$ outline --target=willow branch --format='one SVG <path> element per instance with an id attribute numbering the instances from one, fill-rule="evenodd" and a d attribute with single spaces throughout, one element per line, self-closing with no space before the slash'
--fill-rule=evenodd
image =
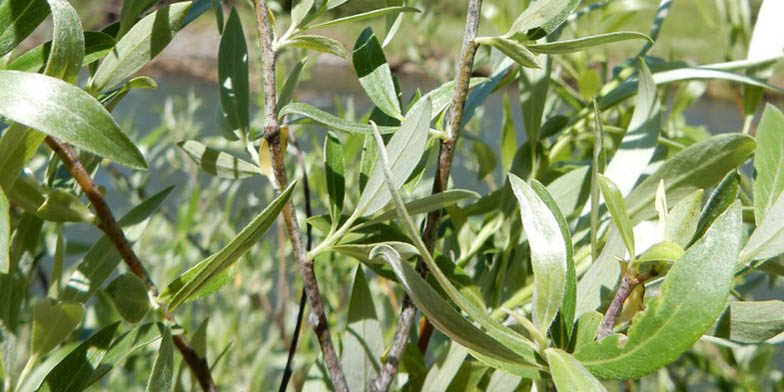
<path id="1" fill-rule="evenodd" d="M 456 85 L 451 104 L 449 120 L 444 138 L 441 140 L 438 159 L 439 163 L 432 190 L 433 194 L 443 192 L 447 187 L 455 150 L 459 139 L 465 103 L 468 96 L 469 85 L 474 59 L 478 46 L 474 41 L 478 30 L 481 10 L 482 0 L 469 0 L 465 28 L 456 77 Z M 378 391 L 387 391 L 397 372 L 399 362 L 410 330 L 413 324 L 416 314 L 416 309 L 410 298 L 406 295 L 403 300 L 402 311 L 388 356 L 377 378 L 371 385 L 371 389 Z M 428 214 L 422 237 L 428 251 L 432 252 L 437 238 L 438 228 L 442 214 L 441 210 L 435 210 Z M 432 329 L 428 322 L 424 321 L 420 335 L 419 347 L 424 352 L 427 346 Z M 427 273 L 424 261 L 420 258 L 417 263 L 417 270 L 423 277 Z"/>
<path id="2" fill-rule="evenodd" d="M 313 261 L 308 258 L 299 228 L 292 202 L 288 201 L 283 208 L 282 213 L 292 245 L 295 257 L 301 269 L 305 291 L 311 306 L 313 328 L 319 342 L 321 349 L 334 389 L 338 391 L 347 391 L 348 389 L 341 365 L 333 345 L 328 323 L 313 266 Z M 271 28 L 268 18 L 268 9 L 265 0 L 254 0 L 256 12 L 257 28 L 261 52 L 263 90 L 265 94 L 265 114 L 264 135 L 269 147 L 274 175 L 279 190 L 285 188 L 288 182 L 280 139 L 280 126 L 277 119 L 276 64 L 276 51 L 273 45 Z"/>
<path id="3" fill-rule="evenodd" d="M 72 147 L 59 141 L 50 135 L 44 139 L 51 149 L 55 152 L 84 192 L 90 202 L 95 213 L 100 220 L 98 226 L 104 233 L 118 251 L 129 270 L 144 282 L 148 290 L 156 298 L 158 294 L 158 289 L 132 248 L 104 198 L 95 185 L 89 174 L 79 159 L 78 155 Z M 176 346 L 198 381 L 203 390 L 211 392 L 217 390 L 213 380 L 206 359 L 199 356 L 193 349 L 187 340 L 181 335 L 174 335 L 173 339 Z M 170 313 L 166 312 L 164 316 L 169 320 L 175 320 Z"/>

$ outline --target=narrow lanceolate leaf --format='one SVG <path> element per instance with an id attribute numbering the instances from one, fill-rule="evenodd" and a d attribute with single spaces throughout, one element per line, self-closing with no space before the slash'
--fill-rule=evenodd
<path id="1" fill-rule="evenodd" d="M 313 25 L 308 27 L 310 29 L 317 29 L 334 26 L 342 24 L 356 22 L 382 16 L 404 12 L 420 12 L 418 8 L 403 6 L 392 6 L 378 9 L 333 20 Z M 329 6 L 330 10 L 334 6 Z"/>
<path id="2" fill-rule="evenodd" d="M 339 138 L 331 132 L 328 132 L 325 139 L 324 150 L 324 158 L 327 187 L 330 203 L 330 212 L 333 222 L 337 222 L 342 211 L 345 192 L 345 180 L 343 156 L 343 149 Z"/>
<path id="3" fill-rule="evenodd" d="M 557 390 L 562 391 L 597 392 L 606 391 L 602 384 L 576 359 L 570 354 L 561 350 L 548 347 L 545 351 L 551 374 Z"/>
<path id="4" fill-rule="evenodd" d="M 768 104 L 765 109 L 756 132 L 756 137 L 759 147 L 755 153 L 754 162 L 756 176 L 753 187 L 755 222 L 760 225 L 767 213 L 784 188 L 784 114 L 775 106 Z"/>
<path id="5" fill-rule="evenodd" d="M 480 37 L 473 40 L 478 44 L 491 46 L 497 49 L 522 66 L 530 68 L 542 68 L 538 61 L 536 55 L 519 42 L 513 39 L 502 36 L 494 36 L 492 37 Z"/>
<path id="6" fill-rule="evenodd" d="M 650 161 L 657 145 L 661 120 L 659 101 L 657 97 L 657 89 L 650 72 L 644 61 L 640 59 L 638 68 L 639 78 L 639 90 L 635 102 L 635 108 L 626 133 L 623 138 L 620 146 L 605 170 L 605 175 L 617 185 L 623 197 L 627 197 Z"/>
<path id="7" fill-rule="evenodd" d="M 37 73 L 41 71 L 47 63 L 52 50 L 53 43 L 50 41 L 29 50 L 13 60 L 7 67 L 8 70 L 14 70 Z M 81 66 L 86 66 L 98 60 L 106 55 L 115 46 L 115 41 L 110 35 L 100 32 L 88 31 L 84 33 L 84 55 Z"/>
<path id="8" fill-rule="evenodd" d="M 44 74 L 66 81 L 74 84 L 81 68 L 85 52 L 84 35 L 79 17 L 76 12 L 66 0 L 48 0 L 53 19 L 53 44 Z"/>
<path id="9" fill-rule="evenodd" d="M 349 121 L 314 107 L 308 104 L 299 102 L 292 102 L 285 106 L 280 110 L 279 117 L 282 118 L 287 115 L 298 114 L 311 119 L 334 130 L 350 133 L 368 134 L 372 134 L 372 127 L 367 124 L 362 124 Z M 384 134 L 393 132 L 399 127 L 380 126 L 379 129 Z"/>
<path id="10" fill-rule="evenodd" d="M 168 392 L 172 390 L 172 385 L 174 369 L 174 348 L 170 328 L 164 327 L 163 335 L 156 359 L 149 377 L 146 390 L 148 392 Z"/>
<path id="11" fill-rule="evenodd" d="M 530 186 L 518 177 L 510 173 L 509 180 L 520 207 L 522 222 L 531 251 L 531 260 L 534 278 L 534 288 L 532 314 L 534 323 L 542 333 L 546 332 L 561 306 L 566 292 L 566 280 L 568 259 L 566 242 L 557 220 L 548 207 Z"/>
<path id="12" fill-rule="evenodd" d="M 737 199 L 740 191 L 740 174 L 736 171 L 730 171 L 716 187 L 711 194 L 700 217 L 692 242 L 700 238 L 714 221 L 720 215 Z"/>
<path id="13" fill-rule="evenodd" d="M 674 361 L 698 339 L 711 326 L 722 311 L 731 286 L 741 239 L 741 209 L 739 203 L 735 203 L 712 225 L 704 237 L 687 250 L 668 272 L 660 289 L 659 295 L 648 302 L 644 311 L 635 318 L 627 336 L 616 334 L 584 346 L 575 356 L 593 373 L 599 377 L 618 379 L 638 378 Z"/>
<path id="14" fill-rule="evenodd" d="M 127 321 L 131 323 L 135 323 L 141 320 L 149 309 L 151 301 L 144 282 L 133 274 L 125 273 L 114 279 L 107 287 L 106 292 L 120 315 Z"/>
<path id="15" fill-rule="evenodd" d="M 290 72 L 278 96 L 277 107 L 278 111 L 287 105 L 288 105 L 292 98 L 300 77 L 302 71 L 308 61 L 307 56 L 306 58 L 301 59 Z"/>
<path id="16" fill-rule="evenodd" d="M 241 21 L 236 8 L 233 7 L 222 35 L 219 47 L 218 68 L 220 91 L 220 99 L 225 116 L 230 126 L 242 133 L 247 133 L 249 128 L 249 95 L 248 52 Z"/>
<path id="17" fill-rule="evenodd" d="M 46 0 L 5 0 L 0 3 L 0 26 L 3 26 L 3 30 L 0 34 L 0 56 L 4 56 L 30 35 L 49 14 L 50 10 Z"/>
<path id="18" fill-rule="evenodd" d="M 3 190 L 0 188 L 0 273 L 4 274 L 8 274 L 10 269 L 9 251 L 10 241 L 10 219 L 9 212 L 10 206 L 7 198 Z"/>
<path id="19" fill-rule="evenodd" d="M 709 334 L 741 343 L 751 343 L 758 344 L 774 337 L 784 331 L 784 302 L 776 300 L 764 301 L 732 302 L 727 304 L 723 314 L 719 318 L 716 324 Z"/>
<path id="20" fill-rule="evenodd" d="M 255 165 L 242 159 L 236 157 L 228 153 L 216 150 L 206 146 L 197 141 L 190 140 L 177 143 L 200 168 L 211 175 L 224 178 L 239 179 L 259 174 L 259 168 Z"/>
<path id="21" fill-rule="evenodd" d="M 754 260 L 764 260 L 778 255 L 784 253 L 784 192 L 782 192 L 767 212 L 761 223 L 757 225 L 740 254 L 739 263 L 744 264 Z"/>
<path id="22" fill-rule="evenodd" d="M 498 367 L 502 363 L 504 369 L 516 374 L 530 375 L 534 368 L 524 364 L 523 359 L 508 348 L 476 327 L 459 313 L 446 301 L 409 265 L 401 259 L 399 254 L 392 248 L 382 244 L 375 248 L 371 256 L 382 258 L 391 265 L 400 283 L 418 307 L 439 330 L 456 342 L 468 349 L 480 359 Z"/>
<path id="23" fill-rule="evenodd" d="M 418 105 L 409 112 L 400 128 L 392 137 L 387 146 L 389 157 L 390 168 L 394 177 L 393 187 L 399 189 L 415 168 L 425 150 L 425 144 L 428 134 L 430 121 L 431 105 L 428 99 L 422 105 Z M 356 209 L 361 216 L 369 216 L 382 208 L 391 200 L 392 196 L 386 186 L 383 169 L 381 163 L 376 163 L 358 203 Z"/>
<path id="24" fill-rule="evenodd" d="M 643 39 L 652 42 L 651 38 L 645 34 L 637 32 L 625 31 L 602 34 L 574 39 L 537 44 L 529 44 L 525 46 L 534 53 L 561 54 L 570 53 L 587 49 L 596 46 L 633 39 Z"/>
<path id="25" fill-rule="evenodd" d="M 108 238 L 104 235 L 93 244 L 71 275 L 67 285 L 60 295 L 61 300 L 77 301 L 83 303 L 87 301 L 103 284 L 112 274 L 121 260 L 121 256 Z M 149 220 L 150 216 L 158 209 L 174 187 L 169 187 L 147 199 L 130 211 L 118 221 L 131 245 L 139 238 Z"/>
<path id="26" fill-rule="evenodd" d="M 511 166 L 514 155 L 518 146 L 514 121 L 512 116 L 510 100 L 508 95 L 504 95 L 503 118 L 501 125 L 500 153 L 501 157 L 502 169 L 507 171 Z"/>
<path id="27" fill-rule="evenodd" d="M 128 137 L 123 132 L 110 114 L 98 101 L 83 90 L 60 80 L 43 75 L 12 71 L 0 71 L 0 115 L 72 144 L 77 147 L 116 161 L 121 164 L 140 169 L 146 169 L 147 165 L 143 155 Z"/>
<path id="28" fill-rule="evenodd" d="M 325 36 L 317 35 L 297 35 L 287 40 L 283 46 L 288 46 L 302 48 L 335 55 L 339 57 L 344 58 L 346 54 L 343 46 L 339 41 Z"/>
<path id="29" fill-rule="evenodd" d="M 84 314 L 84 308 L 82 304 L 70 302 L 60 302 L 50 298 L 42 298 L 36 304 L 33 310 L 33 324 L 31 354 L 39 358 L 46 354 L 67 338 L 81 321 Z"/>
<path id="30" fill-rule="evenodd" d="M 113 368 L 123 363 L 127 357 L 131 355 L 140 349 L 148 345 L 161 337 L 160 332 L 155 323 L 147 323 L 138 326 L 126 332 L 113 341 L 107 352 L 100 361 L 100 365 L 96 367 L 94 371 L 89 379 L 86 386 L 93 384 L 106 374 Z"/>
<path id="31" fill-rule="evenodd" d="M 355 44 L 353 55 L 353 65 L 360 83 L 370 99 L 381 111 L 390 116 L 398 119 L 402 117 L 400 104 L 392 76 L 391 70 L 387 62 L 380 44 L 374 34 L 372 29 L 368 26 L 360 35 Z"/>
<path id="32" fill-rule="evenodd" d="M 139 16 L 156 2 L 155 0 L 123 0 L 120 16 L 120 26 L 116 37 L 121 37 L 136 23 Z"/>
<path id="33" fill-rule="evenodd" d="M 384 352 L 384 344 L 381 326 L 377 318 L 372 294 L 368 286 L 361 264 L 357 267 L 348 309 L 347 326 L 342 339 L 343 349 L 341 353 L 341 364 L 346 374 L 346 380 L 350 390 L 362 390 L 371 382 L 380 367 L 378 360 Z"/>
<path id="34" fill-rule="evenodd" d="M 45 382 L 51 391 L 73 392 L 84 391 L 91 376 L 92 376 L 109 349 L 115 334 L 120 324 L 119 320 L 101 329 L 73 350 L 53 369 L 49 373 L 46 377 Z"/>
<path id="35" fill-rule="evenodd" d="M 603 175 L 599 174 L 599 185 L 606 204 L 613 220 L 621 235 L 631 258 L 635 258 L 635 251 L 633 227 L 627 213 L 625 201 L 620 191 L 613 182 Z"/>
<path id="36" fill-rule="evenodd" d="M 691 240 L 696 232 L 699 219 L 704 192 L 701 188 L 685 197 L 672 208 L 667 215 L 664 240 L 673 242 L 678 244 L 684 248 Z"/>
<path id="37" fill-rule="evenodd" d="M 118 84 L 133 74 L 159 54 L 173 38 L 174 34 L 181 28 L 181 24 L 191 5 L 191 1 L 174 4 L 160 8 L 159 10 L 146 16 L 132 27 L 119 41 L 112 52 L 108 55 L 99 66 L 89 85 L 94 90 L 102 91 L 110 88 Z"/>
<path id="38" fill-rule="evenodd" d="M 467 200 L 475 200 L 481 197 L 478 193 L 472 191 L 459 189 L 450 189 L 443 192 L 432 194 L 405 204 L 406 209 L 410 215 L 415 215 L 425 213 L 452 205 L 460 201 Z M 382 211 L 377 215 L 365 222 L 361 223 L 358 227 L 364 227 L 392 219 L 396 218 L 396 211 L 393 207 Z"/>
<path id="39" fill-rule="evenodd" d="M 525 33 L 532 29 L 541 28 L 548 34 L 560 26 L 578 5 L 581 0 L 550 0 L 552 1 L 532 2 L 514 22 L 508 34 L 519 33 Z"/>
<path id="40" fill-rule="evenodd" d="M 656 190 L 660 181 L 664 180 L 668 202 L 675 203 L 698 189 L 710 188 L 720 181 L 728 172 L 742 164 L 755 149 L 756 143 L 752 137 L 736 134 L 716 135 L 700 143 L 694 144 L 679 152 L 669 159 L 658 169 L 634 188 L 627 198 L 627 210 L 634 224 L 657 215 L 653 203 Z"/>
<path id="41" fill-rule="evenodd" d="M 266 232 L 274 222 L 283 207 L 290 197 L 296 183 L 294 180 L 290 185 L 242 230 L 238 235 L 219 251 L 200 262 L 169 284 L 159 297 L 162 301 L 168 301 L 169 310 L 173 311 L 178 307 L 189 300 L 201 290 L 205 288 L 223 272 L 229 268 L 253 246 Z"/>

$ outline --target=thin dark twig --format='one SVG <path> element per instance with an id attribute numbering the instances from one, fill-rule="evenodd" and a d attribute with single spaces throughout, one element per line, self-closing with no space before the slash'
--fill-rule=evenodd
<path id="1" fill-rule="evenodd" d="M 482 0 L 469 0 L 465 28 L 456 78 L 456 85 L 451 105 L 450 114 L 445 137 L 440 144 L 438 169 L 434 180 L 432 194 L 441 193 L 446 190 L 456 147 L 459 139 L 464 107 L 468 94 L 470 77 L 474 59 L 478 45 L 474 42 L 478 29 L 482 4 Z M 377 392 L 387 391 L 397 372 L 400 359 L 410 330 L 413 324 L 416 314 L 416 309 L 410 298 L 406 295 L 403 300 L 402 308 L 396 331 L 387 358 L 377 378 L 370 385 L 372 391 Z M 438 234 L 438 228 L 441 217 L 441 210 L 435 210 L 428 214 L 422 238 L 428 250 L 433 251 Z M 425 351 L 432 332 L 432 327 L 428 327 L 429 323 L 425 321 L 420 335 L 419 348 Z M 420 256 L 417 265 L 417 271 L 424 277 L 427 272 L 426 267 Z"/>
<path id="2" fill-rule="evenodd" d="M 629 296 L 636 287 L 647 279 L 648 275 L 631 275 L 627 273 L 623 277 L 620 286 L 617 291 L 602 320 L 597 335 L 597 339 L 601 339 L 612 334 L 613 326 L 618 315 L 621 310 L 624 303 Z"/>
<path id="3" fill-rule="evenodd" d="M 292 245 L 295 257 L 300 267 L 304 286 L 311 308 L 313 328 L 319 343 L 334 389 L 338 391 L 348 391 L 348 386 L 341 365 L 333 345 L 328 323 L 313 266 L 313 261 L 308 258 L 302 239 L 292 202 L 289 200 L 283 208 L 282 213 Z M 265 110 L 264 137 L 268 144 L 271 156 L 273 171 L 279 190 L 285 188 L 288 183 L 280 137 L 280 127 L 278 120 L 276 81 L 276 51 L 273 46 L 272 31 L 268 18 L 268 10 L 265 0 L 254 0 L 256 12 L 257 29 L 261 51 L 263 90 L 265 94 Z"/>
<path id="4" fill-rule="evenodd" d="M 306 294 L 303 286 L 300 298 L 299 307 L 294 331 L 292 337 L 285 369 L 283 374 L 279 391 L 284 392 L 286 389 L 293 372 L 293 359 L 296 351 L 304 314 L 304 310 L 306 305 Z M 301 151 L 292 138 L 291 142 L 296 148 L 297 155 L 303 174 L 303 187 L 305 202 L 305 207 L 306 215 L 309 219 L 312 215 L 312 210 L 309 183 L 304 157 Z M 306 226 L 307 244 L 306 244 L 308 252 L 312 247 L 312 225 L 308 222 Z"/>
<path id="5" fill-rule="evenodd" d="M 95 185 L 92 179 L 79 159 L 78 155 L 72 147 L 59 141 L 53 137 L 48 136 L 44 139 L 51 149 L 55 152 L 84 192 L 90 202 L 95 213 L 100 220 L 98 226 L 106 235 L 118 251 L 130 271 L 144 282 L 148 290 L 153 297 L 157 297 L 158 290 L 148 273 L 131 247 L 104 198 Z M 192 348 L 188 341 L 181 335 L 175 335 L 172 339 L 204 391 L 212 392 L 217 390 L 211 375 L 206 359 L 199 356 Z M 164 315 L 168 320 L 174 321 L 174 317 L 166 311 Z"/>

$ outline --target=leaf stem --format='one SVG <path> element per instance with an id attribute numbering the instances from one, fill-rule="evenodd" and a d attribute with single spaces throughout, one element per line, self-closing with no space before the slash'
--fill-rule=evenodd
<path id="1" fill-rule="evenodd" d="M 339 360 L 333 345 L 330 331 L 313 265 L 313 260 L 309 258 L 303 243 L 292 201 L 290 199 L 283 208 L 282 213 L 295 256 L 301 270 L 305 290 L 311 305 L 313 328 L 319 342 L 326 366 L 329 372 L 333 388 L 337 391 L 348 391 L 347 383 Z M 280 139 L 280 127 L 278 120 L 276 81 L 276 65 L 277 53 L 273 45 L 273 38 L 268 16 L 268 9 L 265 0 L 254 0 L 257 31 L 259 40 L 262 69 L 263 89 L 265 96 L 265 112 L 264 135 L 269 147 L 274 175 L 278 186 L 278 190 L 284 189 L 288 182 Z"/>
<path id="2" fill-rule="evenodd" d="M 597 335 L 597 341 L 612 334 L 613 326 L 618 315 L 622 308 L 624 302 L 636 287 L 644 282 L 649 276 L 644 274 L 642 275 L 634 275 L 627 273 L 623 276 L 620 286 L 617 291 L 602 320 Z"/>
<path id="3" fill-rule="evenodd" d="M 131 247 L 104 198 L 95 185 L 89 174 L 79 159 L 78 155 L 72 147 L 59 141 L 50 135 L 44 139 L 51 149 L 55 152 L 84 192 L 90 202 L 95 213 L 99 219 L 98 227 L 103 231 L 118 251 L 129 270 L 143 281 L 153 298 L 157 297 L 158 290 L 148 273 Z M 213 391 L 217 390 L 211 375 L 206 359 L 199 356 L 193 349 L 187 340 L 180 334 L 173 337 L 174 342 L 204 391 Z M 174 321 L 174 317 L 166 310 L 163 315 L 167 320 Z"/>

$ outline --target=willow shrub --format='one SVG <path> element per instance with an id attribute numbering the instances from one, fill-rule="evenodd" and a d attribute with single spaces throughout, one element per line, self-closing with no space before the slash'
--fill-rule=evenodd
<path id="1" fill-rule="evenodd" d="M 763 92 L 776 98 L 783 90 L 765 81 L 782 55 L 781 7 L 777 0 L 764 0 L 752 30 L 747 1 L 719 12 L 734 29 L 729 49 L 746 48 L 746 58 L 699 66 L 650 56 L 673 2 L 662 0 L 649 34 L 617 30 L 589 36 L 574 28 L 582 18 L 619 18 L 635 10 L 613 2 L 532 1 L 514 21 L 498 15 L 515 7 L 488 2 L 488 21 L 503 34 L 475 36 L 483 2 L 470 1 L 462 55 L 447 53 L 458 62 L 457 78 L 433 89 L 404 97 L 384 52 L 389 41 L 412 39 L 400 31 L 401 21 L 427 11 L 402 2 L 331 20 L 328 15 L 345 1 L 299 0 L 288 15 L 264 2 L 238 8 L 257 11 L 264 95 L 271 95 L 255 121 L 251 115 L 250 45 L 237 8 L 225 15 L 218 1 L 201 0 L 157 6 L 155 1 L 124 0 L 119 21 L 98 31 L 83 31 L 79 16 L 67 0 L 3 0 L 0 5 L 0 114 L 4 120 L 0 148 L 0 334 L 3 349 L 0 390 L 18 391 L 129 387 L 146 380 L 149 391 L 204 387 L 270 389 L 294 372 L 291 388 L 386 389 L 382 376 L 390 377 L 392 388 L 438 390 L 603 390 L 625 380 L 667 389 L 705 382 L 750 389 L 781 387 L 783 378 L 770 362 L 784 324 L 784 302 L 753 300 L 754 283 L 783 273 L 779 256 L 784 250 L 784 114 L 771 104 L 762 107 Z M 160 53 L 180 30 L 211 8 L 221 35 L 218 60 L 220 102 L 217 125 L 223 141 L 173 126 L 137 141 L 121 128 L 111 112 L 133 89 L 156 87 L 153 79 L 136 73 Z M 243 288 L 241 263 L 264 269 L 263 286 L 285 287 L 269 266 L 288 256 L 264 236 L 282 212 L 279 247 L 286 246 L 285 233 L 300 240 L 291 247 L 301 265 L 308 300 L 323 299 L 306 320 L 315 327 L 323 356 L 310 351 L 283 368 L 289 323 L 279 323 L 281 342 L 247 331 L 297 309 L 286 284 L 277 316 L 253 305 L 256 317 L 243 328 L 244 305 L 259 295 Z M 358 81 L 375 108 L 367 115 L 335 114 L 296 99 L 308 51 L 347 57 L 343 43 L 322 34 L 335 26 L 386 20 L 383 40 L 369 27 L 361 32 L 351 53 Z M 739 87 L 744 128 L 714 136 L 684 122 L 684 113 L 705 91 L 705 80 L 726 80 Z M 196 183 L 183 212 L 173 218 L 159 211 L 173 188 L 146 195 L 138 176 L 166 181 L 176 160 L 166 154 L 175 144 L 161 133 L 174 132 L 177 149 L 228 188 Z M 248 224 L 238 228 L 229 201 L 225 212 L 198 212 L 202 193 L 211 198 L 252 177 L 266 178 L 260 195 L 277 194 L 269 204 L 243 208 Z M 495 148 L 487 144 L 481 108 L 489 96 L 520 91 L 523 126 L 512 121 L 514 109 L 507 97 Z M 105 171 L 125 179 L 132 208 L 117 220 L 90 178 Z M 465 168 L 475 171 L 485 193 L 447 187 L 454 150 Z M 67 247 L 63 228 L 87 224 L 104 232 L 96 242 Z M 404 315 L 414 304 L 425 322 L 394 341 L 401 296 Z M 638 53 L 617 65 L 591 53 L 622 41 Z M 52 41 L 24 50 L 19 45 L 46 19 L 52 22 Z M 278 54 L 295 60 L 280 84 L 274 81 Z M 271 347 L 278 351 L 273 364 L 242 364 Z M 149 230 L 166 253 L 159 255 L 137 244 Z M 219 351 L 216 336 L 237 332 L 239 341 Z M 197 313 L 228 329 L 208 334 L 206 320 L 196 328 Z M 314 283 L 313 261 L 321 265 L 322 292 Z M 239 302 L 212 301 L 231 289 Z M 223 355 L 234 356 L 231 366 L 218 366 Z M 429 342 L 428 323 L 442 336 Z M 498 166 L 505 173 L 500 186 L 494 181 Z M 517 142 L 517 128 L 525 131 L 526 141 Z M 487 76 L 470 76 L 481 65 Z M 152 277 L 165 277 L 161 291 Z M 165 229 L 146 226 L 152 218 Z M 352 284 L 338 293 L 340 281 Z M 177 261 L 154 262 L 174 255 Z"/>

